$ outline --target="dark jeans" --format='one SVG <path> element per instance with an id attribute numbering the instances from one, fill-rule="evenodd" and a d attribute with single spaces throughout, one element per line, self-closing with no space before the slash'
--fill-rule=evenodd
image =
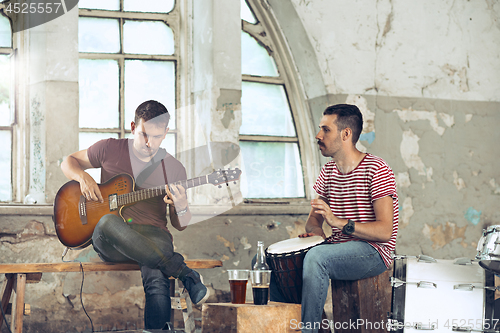
<path id="1" fill-rule="evenodd" d="M 120 217 L 110 214 L 102 217 L 96 226 L 92 238 L 94 249 L 104 261 L 113 262 L 125 262 L 134 261 L 140 265 L 143 285 L 146 297 L 145 314 L 145 329 L 163 328 L 165 322 L 170 321 L 170 312 L 171 306 L 169 276 L 178 277 L 186 266 L 183 256 L 173 251 L 172 236 L 167 232 L 157 227 L 149 225 L 127 224 Z"/>

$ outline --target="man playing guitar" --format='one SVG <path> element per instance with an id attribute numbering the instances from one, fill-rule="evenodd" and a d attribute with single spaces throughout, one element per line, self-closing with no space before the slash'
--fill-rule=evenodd
<path id="1" fill-rule="evenodd" d="M 194 304 L 199 305 L 208 299 L 209 291 L 202 283 L 200 274 L 186 266 L 183 256 L 173 251 L 172 236 L 167 228 L 167 204 L 171 225 L 181 231 L 185 229 L 191 218 L 184 187 L 179 185 L 165 186 L 167 195 L 154 197 L 123 208 L 120 215 L 106 214 L 99 220 L 92 234 L 92 245 L 103 261 L 120 262 L 134 261 L 140 265 L 144 290 L 146 295 L 145 329 L 161 329 L 170 319 L 170 307 L 169 276 L 179 278 L 187 289 Z M 136 109 L 135 118 L 131 125 L 133 139 L 113 139 L 101 140 L 87 149 L 73 153 L 64 160 L 61 167 L 67 178 L 79 182 L 81 193 L 88 205 L 100 203 L 105 201 L 96 182 L 85 170 L 91 168 L 101 168 L 101 184 L 117 175 L 125 173 L 133 176 L 135 180 L 141 179 L 140 188 L 150 188 L 172 183 L 186 179 L 186 172 L 182 164 L 160 147 L 168 131 L 169 113 L 161 103 L 154 101 L 146 101 Z"/>

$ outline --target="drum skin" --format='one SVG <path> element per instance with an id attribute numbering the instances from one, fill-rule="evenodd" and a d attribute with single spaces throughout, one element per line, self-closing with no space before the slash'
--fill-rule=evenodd
<path id="1" fill-rule="evenodd" d="M 313 237 L 301 239 L 297 238 L 287 240 L 273 244 L 266 251 L 267 261 L 272 271 L 273 278 L 287 303 L 301 304 L 302 288 L 302 283 L 303 261 L 306 254 L 311 248 L 323 242 L 322 237 Z M 285 249 L 289 252 L 281 253 L 280 248 Z"/>

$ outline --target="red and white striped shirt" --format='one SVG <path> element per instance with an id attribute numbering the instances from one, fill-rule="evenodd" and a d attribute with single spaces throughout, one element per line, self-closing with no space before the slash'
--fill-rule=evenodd
<path id="1" fill-rule="evenodd" d="M 353 171 L 343 175 L 338 169 L 335 162 L 331 161 L 324 165 L 317 180 L 313 187 L 318 194 L 328 200 L 330 208 L 335 216 L 341 219 L 350 219 L 355 222 L 368 223 L 376 220 L 372 202 L 376 200 L 389 195 L 393 198 L 393 230 L 389 242 L 379 242 L 364 240 L 371 245 L 379 252 L 387 267 L 393 262 L 392 255 L 395 248 L 398 225 L 399 212 L 395 176 L 388 164 L 381 158 L 368 153 Z M 337 227 L 332 227 L 332 235 L 325 240 L 332 243 L 338 243 L 356 240 L 363 240 L 350 235 L 345 235 Z"/>

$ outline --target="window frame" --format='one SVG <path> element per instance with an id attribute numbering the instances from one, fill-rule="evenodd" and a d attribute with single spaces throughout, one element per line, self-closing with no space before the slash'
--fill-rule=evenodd
<path id="1" fill-rule="evenodd" d="M 311 172 L 315 156 L 312 150 L 316 148 L 308 142 L 314 137 L 310 130 L 312 124 L 307 106 L 305 102 L 305 95 L 302 89 L 285 39 L 269 5 L 265 2 L 257 0 L 245 0 L 258 23 L 253 24 L 241 19 L 242 25 L 241 30 L 247 33 L 255 39 L 264 47 L 275 61 L 279 76 L 275 77 L 242 74 L 242 82 L 253 82 L 282 85 L 286 95 L 296 133 L 296 137 L 257 135 L 239 135 L 239 141 L 297 143 L 300 157 L 304 187 L 304 197 L 254 199 L 245 197 L 245 203 L 261 203 L 288 202 L 299 203 L 315 196 L 311 189 L 316 176 Z"/>
<path id="2" fill-rule="evenodd" d="M 169 13 L 156 13 L 124 11 L 123 6 L 124 0 L 120 0 L 120 10 L 101 10 L 95 9 L 79 8 L 79 17 L 104 18 L 119 19 L 120 47 L 120 52 L 114 53 L 79 52 L 79 59 L 100 60 L 98 59 L 117 60 L 119 71 L 119 123 L 118 128 L 85 128 L 79 127 L 79 133 L 117 133 L 120 138 L 125 138 L 129 136 L 131 132 L 130 125 L 125 123 L 125 60 L 170 61 L 174 63 L 175 77 L 175 108 L 178 109 L 181 104 L 180 97 L 180 93 L 181 85 L 179 65 L 180 61 L 180 10 L 178 2 L 176 0 L 173 8 Z M 148 21 L 161 21 L 168 25 L 172 30 L 174 41 L 174 53 L 171 55 L 156 55 L 124 53 L 123 48 L 123 26 L 125 20 Z M 178 137 L 179 129 L 178 113 L 176 112 L 176 117 L 169 120 L 175 122 L 175 129 L 170 129 L 168 133 L 175 136 L 176 151 L 180 150 Z"/>
<path id="3" fill-rule="evenodd" d="M 16 89 L 16 77 L 15 60 L 14 62 L 16 52 L 14 46 L 14 37 L 11 18 L 1 12 L 0 15 L 9 21 L 11 30 L 11 43 L 10 47 L 0 47 L 0 55 L 5 55 L 9 56 L 11 64 L 10 65 L 10 71 L 9 75 L 10 77 L 9 106 L 12 117 L 12 125 L 0 125 L 0 131 L 9 131 L 11 138 L 11 159 L 10 163 L 11 169 L 11 177 L 10 181 L 11 193 L 11 198 L 7 201 L 0 201 L 2 203 L 17 202 L 21 201 L 20 195 L 22 194 L 20 186 L 16 180 L 20 171 L 18 172 L 16 165 L 17 158 L 19 155 L 17 152 L 17 142 L 16 137 L 18 137 L 18 120 L 16 106 L 17 105 L 16 100 L 17 96 Z M 0 6 L 0 10 L 5 7 Z"/>

